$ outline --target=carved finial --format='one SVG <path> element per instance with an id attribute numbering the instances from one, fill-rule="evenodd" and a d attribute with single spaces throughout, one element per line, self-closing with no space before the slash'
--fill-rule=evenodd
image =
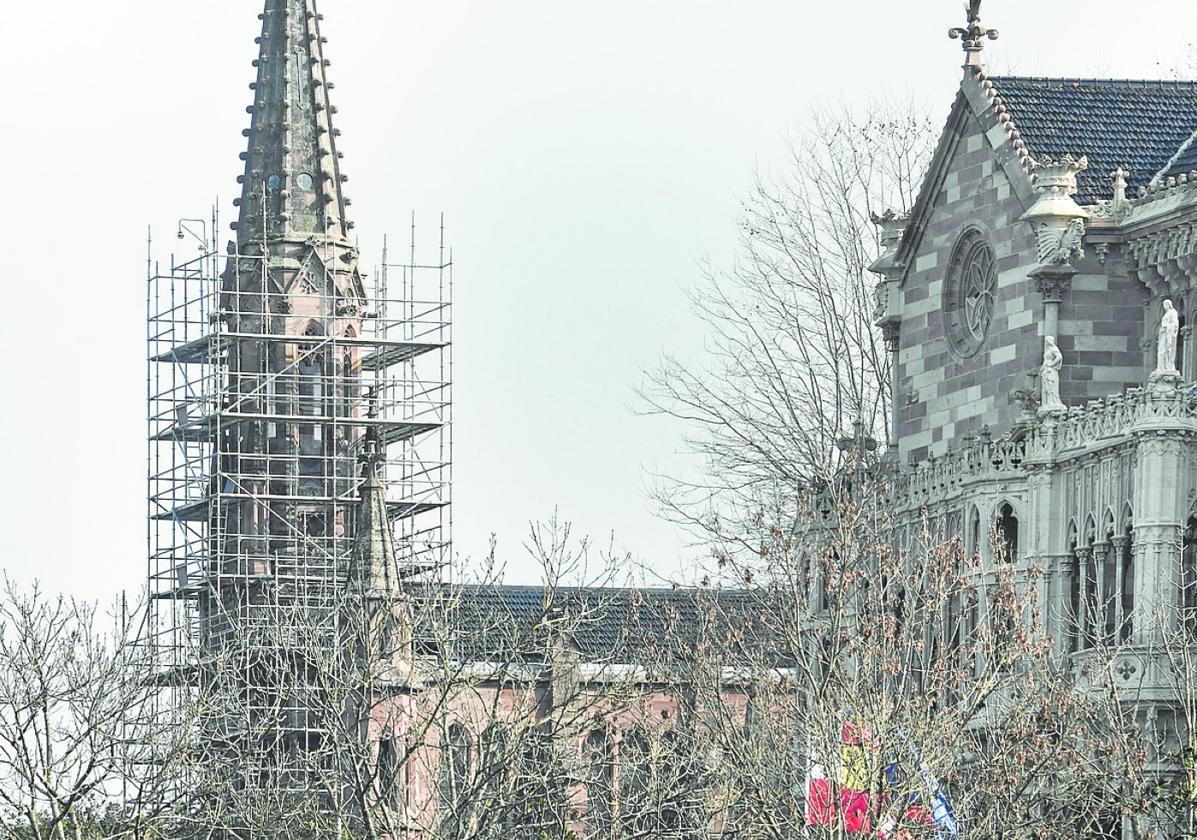
<path id="1" fill-rule="evenodd" d="M 966 27 L 955 27 L 949 30 L 949 38 L 961 40 L 963 48 L 966 54 L 966 66 L 981 67 L 980 54 L 983 48 L 983 39 L 995 40 L 1000 36 L 996 29 L 987 28 L 982 25 L 980 13 L 981 0 L 970 0 L 966 6 L 967 20 Z"/>

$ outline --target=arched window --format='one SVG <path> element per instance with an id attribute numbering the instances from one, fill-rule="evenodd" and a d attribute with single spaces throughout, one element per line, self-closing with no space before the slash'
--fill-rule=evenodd
<path id="1" fill-rule="evenodd" d="M 1003 503 L 998 510 L 997 535 L 999 539 L 996 555 L 1008 563 L 1017 562 L 1019 545 L 1019 523 L 1011 503 Z"/>
<path id="2" fill-rule="evenodd" d="M 356 350 L 351 346 L 342 349 L 337 372 L 343 397 L 342 416 L 352 416 L 357 408 L 357 402 L 359 398 L 359 383 L 360 371 L 356 358 Z M 356 333 L 352 327 L 347 327 L 343 336 L 349 340 L 356 339 Z"/>
<path id="3" fill-rule="evenodd" d="M 611 830 L 614 793 L 614 768 L 611 738 L 605 730 L 594 730 L 587 735 L 584 746 L 586 762 L 587 837 L 599 838 L 608 836 Z"/>
<path id="4" fill-rule="evenodd" d="M 471 759 L 471 745 L 467 732 L 461 724 L 453 723 L 447 727 L 441 758 L 441 794 L 442 806 L 447 809 L 446 817 L 450 812 L 460 817 L 459 810 L 468 792 L 468 782 Z"/>
<path id="5" fill-rule="evenodd" d="M 970 558 L 974 557 L 980 553 L 982 542 L 981 536 L 980 513 L 978 509 L 974 507 L 970 513 L 968 527 L 968 531 L 966 537 L 966 550 Z"/>
<path id="6" fill-rule="evenodd" d="M 1134 596 L 1135 578 L 1133 557 L 1134 547 L 1133 523 L 1128 513 L 1124 527 L 1125 535 L 1120 543 L 1121 559 L 1120 587 L 1121 595 L 1121 618 L 1119 636 L 1120 641 L 1129 641 L 1133 632 Z"/>
<path id="7" fill-rule="evenodd" d="M 393 809 L 400 807 L 406 801 L 407 777 L 404 756 L 405 750 L 398 744 L 395 736 L 391 735 L 380 740 L 378 747 L 377 778 L 377 793 L 380 802 Z"/>
<path id="8" fill-rule="evenodd" d="M 301 420 L 299 424 L 299 455 L 300 491 L 302 495 L 322 495 L 322 485 L 324 454 L 324 429 L 320 419 L 325 413 L 325 355 L 318 343 L 308 339 L 298 347 L 300 353 L 297 363 L 297 414 L 310 420 Z M 309 339 L 314 339 L 322 334 L 318 326 L 312 323 L 303 334 Z"/>
<path id="9" fill-rule="evenodd" d="M 660 738 L 658 756 L 654 762 L 655 792 L 654 800 L 660 804 L 657 810 L 657 826 L 661 835 L 669 837 L 698 837 L 702 822 L 701 793 L 705 788 L 695 743 L 687 729 L 672 728 L 665 731 Z M 785 789 L 784 779 L 768 779 L 770 788 Z"/>

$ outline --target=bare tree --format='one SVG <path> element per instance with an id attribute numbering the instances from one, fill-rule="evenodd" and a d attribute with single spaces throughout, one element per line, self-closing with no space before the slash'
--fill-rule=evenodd
<path id="1" fill-rule="evenodd" d="M 710 627 L 724 629 L 695 648 L 675 643 L 674 650 L 693 651 L 691 673 L 711 675 L 696 684 L 700 699 L 693 729 L 719 759 L 713 788 L 723 795 L 710 823 L 737 837 L 847 836 L 882 831 L 891 836 L 933 836 L 937 789 L 943 792 L 968 836 L 1001 837 L 1102 836 L 1137 808 L 1145 757 L 1124 697 L 1111 696 L 1107 654 L 1083 678 L 1043 632 L 1035 572 L 1012 563 L 997 532 L 985 557 L 966 549 L 946 522 L 929 516 L 906 523 L 890 514 L 884 475 L 849 464 L 837 479 L 806 500 L 800 524 L 762 522 L 755 556 L 724 560 L 741 582 L 734 615 L 712 599 Z"/>
<path id="2" fill-rule="evenodd" d="M 709 330 L 708 349 L 696 368 L 679 357 L 666 356 L 642 390 L 646 410 L 681 418 L 690 425 L 685 446 L 698 460 L 697 476 L 662 476 L 658 495 L 665 513 L 701 535 L 731 536 L 762 509 L 780 505 L 793 511 L 797 487 L 831 470 L 838 439 L 860 421 L 865 432 L 883 441 L 888 436 L 890 360 L 873 322 L 875 278 L 867 269 L 879 250 L 872 214 L 909 210 L 931 153 L 934 134 L 926 116 L 902 102 L 876 106 L 863 115 L 846 110 L 815 113 L 800 139 L 791 145 L 786 175 L 761 175 L 741 214 L 740 258 L 728 271 L 710 268 L 692 294 L 693 309 Z"/>
<path id="3" fill-rule="evenodd" d="M 24 589 L 6 577 L 0 595 L 0 823 L 17 836 L 40 840 L 86 837 L 143 838 L 168 806 L 161 780 L 181 758 L 186 729 L 168 728 L 151 715 L 157 687 L 147 680 L 146 650 L 137 643 L 141 611 L 121 606 L 106 615 L 91 604 L 47 594 L 36 584 Z"/>

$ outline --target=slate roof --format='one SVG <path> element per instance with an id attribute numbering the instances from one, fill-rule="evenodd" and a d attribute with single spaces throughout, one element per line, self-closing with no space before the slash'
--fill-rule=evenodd
<path id="1" fill-rule="evenodd" d="M 444 592 L 454 612 L 451 623 L 455 628 L 460 655 L 485 661 L 538 661 L 544 658 L 551 642 L 545 617 L 554 614 L 565 615 L 562 624 L 570 629 L 569 642 L 585 661 L 634 663 L 646 658 L 657 661 L 671 649 L 707 634 L 732 635 L 766 633 L 768 608 L 760 592 L 653 588 L 547 588 L 534 586 L 468 586 Z"/>
<path id="2" fill-rule="evenodd" d="M 1089 168 L 1078 177 L 1078 200 L 1083 206 L 1111 196 L 1111 172 L 1119 166 L 1130 171 L 1131 195 L 1163 170 L 1197 130 L 1197 81 L 1142 81 L 1095 79 L 1055 79 L 1031 77 L 991 76 L 991 80 L 1032 155 L 1057 157 L 1066 153 L 1088 156 Z M 1169 174 L 1197 169 L 1197 148 L 1190 149 L 1187 161 L 1179 159 Z"/>

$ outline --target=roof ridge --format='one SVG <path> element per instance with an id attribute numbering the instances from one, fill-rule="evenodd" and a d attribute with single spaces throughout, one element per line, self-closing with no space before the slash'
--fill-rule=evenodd
<path id="1" fill-rule="evenodd" d="M 748 594 L 750 590 L 736 589 L 721 589 L 697 586 L 656 586 L 646 587 L 624 586 L 550 586 L 534 584 L 496 584 L 474 583 L 472 584 L 451 584 L 449 588 L 477 591 L 514 592 L 540 592 L 549 590 L 561 593 L 602 593 L 606 594 L 629 593 L 689 593 Z"/>
<path id="2" fill-rule="evenodd" d="M 1186 155 L 1197 139 L 1197 129 L 1190 135 L 1171 157 L 1163 167 L 1153 174 L 1148 184 L 1149 187 L 1160 182 L 1166 174 L 1172 170 Z"/>
<path id="3" fill-rule="evenodd" d="M 1004 81 L 1019 81 L 1073 83 L 1099 83 L 1103 84 L 1140 86 L 1155 85 L 1178 87 L 1197 87 L 1197 80 L 1179 79 L 1139 78 L 1080 77 L 1062 76 L 1031 76 L 987 74 L 987 78 L 997 83 Z"/>

